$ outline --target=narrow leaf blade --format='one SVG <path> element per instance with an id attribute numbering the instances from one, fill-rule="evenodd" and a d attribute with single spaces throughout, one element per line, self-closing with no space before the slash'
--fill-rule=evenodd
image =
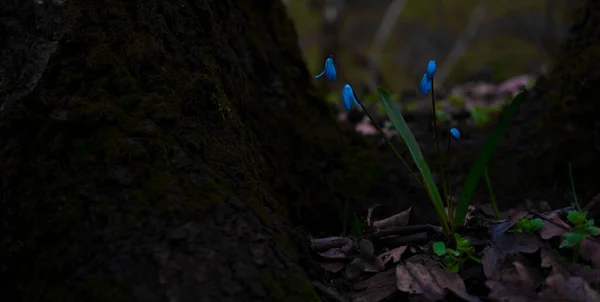
<path id="1" fill-rule="evenodd" d="M 389 95 L 385 90 L 378 88 L 379 96 L 386 112 L 392 123 L 405 142 L 417 166 L 420 170 L 428 193 L 440 218 L 443 228 L 447 230 L 448 224 L 447 226 L 448 219 L 445 211 L 443 202 L 436 184 L 431 173 L 430 169 L 414 136 L 400 112 L 393 104 Z"/>
<path id="2" fill-rule="evenodd" d="M 456 226 L 460 226 L 464 225 L 464 220 L 468 209 L 468 205 L 476 188 L 477 188 L 478 182 L 494 150 L 497 146 L 499 142 L 504 136 L 506 134 L 511 123 L 517 114 L 519 108 L 524 101 L 527 95 L 527 91 L 523 89 L 513 100 L 504 113 L 498 124 L 497 124 L 479 152 L 474 163 L 473 164 L 470 169 L 459 197 L 454 224 Z"/>

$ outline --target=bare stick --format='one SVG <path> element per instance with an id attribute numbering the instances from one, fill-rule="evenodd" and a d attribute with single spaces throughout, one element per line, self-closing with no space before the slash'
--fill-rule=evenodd
<path id="1" fill-rule="evenodd" d="M 372 42 L 369 52 L 371 58 L 369 64 L 369 71 L 366 81 L 370 90 L 375 92 L 377 84 L 375 80 L 379 63 L 382 55 L 383 49 L 391 33 L 402 10 L 406 3 L 406 0 L 394 0 L 389 5 Z"/>
<path id="2" fill-rule="evenodd" d="M 444 61 L 442 66 L 437 70 L 435 78 L 439 85 L 443 84 L 453 67 L 464 54 L 468 44 L 476 35 L 481 23 L 484 19 L 486 11 L 484 4 L 480 3 L 473 11 L 465 32 L 456 41 L 451 51 Z"/>

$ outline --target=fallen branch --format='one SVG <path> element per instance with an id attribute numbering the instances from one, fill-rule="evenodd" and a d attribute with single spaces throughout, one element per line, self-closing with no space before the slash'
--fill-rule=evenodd
<path id="1" fill-rule="evenodd" d="M 338 248 L 342 247 L 347 244 L 350 243 L 350 239 L 342 237 L 328 237 L 326 238 L 310 239 L 310 244 L 313 250 L 317 252 L 321 252 L 326 251 L 333 248 Z"/>

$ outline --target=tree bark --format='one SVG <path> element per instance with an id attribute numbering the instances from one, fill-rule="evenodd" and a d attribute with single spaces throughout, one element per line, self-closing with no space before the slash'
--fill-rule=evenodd
<path id="1" fill-rule="evenodd" d="M 356 149 L 365 146 L 363 141 L 338 125 L 330 109 L 317 96 L 298 48 L 296 34 L 280 1 L 164 0 L 97 0 L 9 1 L 0 3 L 2 47 L 0 142 L 1 199 L 0 268 L 3 295 L 21 301 L 318 301 L 304 271 L 297 265 L 299 255 L 289 236 L 291 223 L 341 231 L 343 201 L 363 200 L 378 186 L 358 181 L 368 169 L 376 181 L 384 165 Z"/>

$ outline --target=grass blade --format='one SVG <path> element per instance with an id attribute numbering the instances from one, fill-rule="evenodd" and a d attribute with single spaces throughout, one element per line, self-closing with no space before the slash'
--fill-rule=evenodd
<path id="1" fill-rule="evenodd" d="M 437 213 L 441 220 L 441 224 L 445 231 L 449 231 L 448 221 L 443 202 L 436 184 L 431 173 L 430 169 L 414 136 L 403 117 L 397 108 L 394 107 L 389 95 L 385 90 L 378 88 L 379 97 L 390 120 L 405 142 L 417 166 L 420 170 L 422 175 L 423 181 L 430 199 L 432 201 Z"/>
<path id="2" fill-rule="evenodd" d="M 523 87 L 522 91 L 518 93 L 507 108 L 499 122 L 493 130 L 490 136 L 485 142 L 478 154 L 475 161 L 470 169 L 460 194 L 456 210 L 456 214 L 453 226 L 460 226 L 464 225 L 464 221 L 468 207 L 479 180 L 484 171 L 491 156 L 494 150 L 497 146 L 500 140 L 506 133 L 511 123 L 518 112 L 519 108 L 526 98 L 527 92 Z"/>

